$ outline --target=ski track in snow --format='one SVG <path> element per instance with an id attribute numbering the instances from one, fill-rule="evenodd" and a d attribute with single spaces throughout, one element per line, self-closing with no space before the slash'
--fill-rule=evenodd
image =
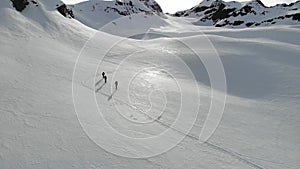
<path id="1" fill-rule="evenodd" d="M 269 162 L 271 163 L 284 165 L 284 164 L 268 160 L 261 159 L 254 157 L 247 156 L 237 152 L 225 148 L 215 144 L 208 141 L 204 143 L 203 143 L 211 148 L 229 155 L 234 158 L 248 165 L 253 168 L 258 169 L 267 169 L 262 166 L 242 157 L 246 157 L 256 159 L 262 161 Z M 195 140 L 199 142 L 200 145 L 200 141 L 199 138 L 195 136 L 188 133 L 185 133 L 177 129 L 173 128 L 169 125 L 160 121 L 158 120 L 160 119 L 154 118 L 152 117 L 141 109 L 115 97 L 113 99 L 128 106 L 146 116 L 155 122 L 167 128 L 167 129 L 171 129 L 193 140 Z M 99 91 L 95 93 L 99 93 L 104 96 L 109 97 L 110 95 L 103 92 L 99 92 Z M 291 168 L 285 165 L 284 167 L 287 168 Z M 89 89 L 94 90 L 90 88 L 89 88 L 90 87 L 84 86 L 86 87 Z"/>
<path id="2" fill-rule="evenodd" d="M 239 153 L 237 153 L 231 150 L 226 149 L 213 143 L 211 143 L 207 141 L 208 142 L 202 143 L 212 148 L 213 149 L 223 153 L 225 153 L 238 160 L 248 165 L 253 168 L 258 169 L 265 169 L 265 168 L 257 164 L 242 157 L 243 155 Z M 154 118 L 149 115 L 141 109 L 137 108 L 137 107 L 130 104 L 115 97 L 114 96 L 114 100 L 118 101 L 118 102 L 126 105 L 137 111 L 142 114 L 146 116 L 155 122 L 167 128 L 177 132 L 193 140 L 195 140 L 199 142 L 200 145 L 200 141 L 199 138 L 190 134 L 186 133 L 183 132 L 177 129 L 173 128 L 169 125 L 160 121 L 156 118 Z M 110 95 L 106 93 L 97 91 L 95 92 L 98 93 L 104 96 L 109 97 Z M 95 90 L 82 83 L 82 87 L 83 86 L 86 88 L 94 91 Z"/>

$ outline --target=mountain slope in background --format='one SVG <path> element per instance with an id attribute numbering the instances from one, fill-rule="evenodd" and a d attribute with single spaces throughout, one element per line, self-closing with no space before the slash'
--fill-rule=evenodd
<path id="1" fill-rule="evenodd" d="M 75 18 L 86 25 L 95 29 L 98 29 L 108 23 L 116 19 L 126 16 L 130 16 L 134 14 L 144 13 L 146 18 L 146 16 L 157 15 L 162 16 L 163 12 L 161 8 L 155 0 L 134 0 L 124 1 L 116 0 L 112 1 L 98 0 L 90 0 L 70 6 L 74 12 Z"/>
<path id="2" fill-rule="evenodd" d="M 198 5 L 188 10 L 176 12 L 173 16 L 182 17 L 191 17 L 199 19 L 193 23 L 196 25 L 213 25 L 217 27 L 244 27 L 265 26 L 277 24 L 281 25 L 300 24 L 300 1 L 295 2 L 288 5 L 286 4 L 281 4 L 274 6 L 270 7 L 266 7 L 260 0 L 254 0 L 247 2 L 242 3 L 233 1 L 231 2 L 225 2 L 221 0 L 205 0 Z"/>

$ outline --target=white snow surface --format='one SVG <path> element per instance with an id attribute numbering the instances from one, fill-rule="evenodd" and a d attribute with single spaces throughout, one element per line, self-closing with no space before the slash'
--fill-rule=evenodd
<path id="1" fill-rule="evenodd" d="M 148 18 L 133 20 L 127 23 L 123 20 L 114 24 L 116 33 L 110 34 L 107 27 L 100 31 L 90 28 L 78 21 L 61 16 L 55 9 L 56 1 L 40 0 L 39 7 L 29 6 L 21 13 L 16 11 L 9 1 L 0 1 L 0 134 L 0 169 L 20 169 L 51 168 L 55 169 L 110 168 L 170 168 L 174 169 L 189 168 L 231 168 L 244 169 L 248 168 L 297 169 L 300 165 L 300 137 L 299 133 L 300 123 L 300 47 L 300 29 L 299 25 L 289 26 L 276 26 L 245 29 L 236 29 L 216 28 L 192 25 L 189 18 L 174 18 L 156 19 L 157 26 L 148 28 L 157 35 L 135 39 L 125 38 L 126 30 L 130 31 L 133 22 L 137 24 L 136 29 L 141 25 L 150 26 Z M 74 107 L 73 92 L 74 86 L 81 93 L 91 92 L 95 94 L 95 100 L 109 124 L 121 133 L 133 137 L 143 138 L 157 135 L 170 128 L 175 135 L 159 145 L 164 146 L 183 133 L 170 127 L 180 111 L 180 96 L 185 95 L 192 98 L 195 94 L 194 83 L 199 90 L 200 96 L 199 115 L 194 119 L 189 111 L 185 112 L 189 120 L 197 120 L 192 129 L 183 140 L 170 150 L 150 158 L 132 159 L 115 155 L 105 150 L 95 143 L 83 128 Z M 212 99 L 218 102 L 220 98 L 210 98 L 212 90 L 205 68 L 201 65 L 196 63 L 194 53 L 184 47 L 180 41 L 188 42 L 195 50 L 204 51 L 211 45 L 200 40 L 209 38 L 221 59 L 224 66 L 228 86 L 226 105 L 222 120 L 213 136 L 206 143 L 200 143 L 198 137 L 204 123 Z M 127 147 L 124 152 L 142 154 L 139 150 L 152 151 L 147 147 L 122 142 L 117 139 L 107 140 L 107 144 L 113 144 L 112 148 Z M 101 62 L 98 54 L 108 50 L 108 43 L 120 40 L 120 42 L 112 48 Z M 74 66 L 81 51 L 82 56 L 76 80 L 73 79 Z M 189 66 L 197 81 L 193 80 L 182 65 L 182 61 Z M 101 81 L 101 71 L 107 72 L 108 84 Z M 89 116 L 89 106 L 84 121 L 94 120 L 94 116 Z M 120 87 L 115 92 L 113 83 L 117 79 Z M 89 73 L 94 66 L 99 66 L 95 75 Z M 96 124 L 97 130 L 109 134 L 102 130 L 103 124 Z M 93 38 L 82 53 L 82 48 L 91 37 Z M 196 104 L 199 100 L 187 100 L 189 105 Z M 181 86 L 175 85 L 173 76 L 180 82 Z M 214 89 L 217 94 L 222 95 L 224 91 Z M 156 34 L 168 35 L 175 38 L 167 38 Z M 135 122 L 150 123 L 137 126 Z M 91 104 L 84 96 L 83 99 L 87 105 Z M 210 57 L 211 53 L 204 53 L 204 57 Z M 167 73 L 172 72 L 173 77 Z M 163 114 L 159 114 L 163 108 Z"/>

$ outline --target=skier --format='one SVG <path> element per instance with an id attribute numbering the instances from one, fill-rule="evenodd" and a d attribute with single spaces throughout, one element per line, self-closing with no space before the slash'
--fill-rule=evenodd
<path id="1" fill-rule="evenodd" d="M 103 76 L 105 83 L 107 83 L 107 76 L 105 74 L 104 77 Z"/>
<path id="2" fill-rule="evenodd" d="M 105 72 L 102 72 L 102 76 L 104 79 L 105 73 Z"/>
<path id="3" fill-rule="evenodd" d="M 118 81 L 115 81 L 115 88 L 117 91 L 118 87 Z"/>

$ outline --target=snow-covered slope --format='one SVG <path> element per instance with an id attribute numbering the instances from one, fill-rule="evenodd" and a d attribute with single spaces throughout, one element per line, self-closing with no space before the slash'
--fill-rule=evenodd
<path id="1" fill-rule="evenodd" d="M 79 35 L 86 36 L 88 35 L 82 35 L 90 31 L 92 29 L 85 26 L 79 22 L 73 19 L 66 18 L 61 15 L 57 9 L 60 6 L 65 4 L 59 0 L 55 0 L 51 1 L 45 0 L 41 0 L 37 1 L 30 1 L 22 11 L 23 12 L 18 12 L 13 6 L 12 2 L 8 1 L 1 1 L 0 3 L 1 15 L 0 19 L 1 23 L 1 28 L 10 32 L 17 35 L 27 37 L 36 37 L 40 35 L 47 35 L 48 37 L 53 36 L 62 37 L 62 41 L 63 40 L 75 38 Z M 62 33 L 60 29 L 65 29 L 66 31 Z M 73 36 L 73 32 L 77 32 L 79 33 Z"/>
<path id="2" fill-rule="evenodd" d="M 169 18 L 164 20 L 168 23 L 156 28 L 149 33 L 166 34 L 176 38 L 168 38 L 157 35 L 155 39 L 142 40 L 126 39 L 89 28 L 77 20 L 64 17 L 57 11 L 55 1 L 39 0 L 37 6 L 30 3 L 21 13 L 15 10 L 10 1 L 0 1 L 0 165 L 0 169 L 23 169 L 48 168 L 52 169 L 139 168 L 151 169 L 156 168 L 189 169 L 198 168 L 213 169 L 217 168 L 252 169 L 272 168 L 277 169 L 287 168 L 298 169 L 300 153 L 298 128 L 300 123 L 299 118 L 300 84 L 299 77 L 300 71 L 299 46 L 300 30 L 299 26 L 279 26 L 234 30 L 222 28 L 200 27 L 190 24 L 183 18 Z M 228 87 L 228 96 L 222 121 L 213 136 L 206 143 L 200 143 L 198 139 L 212 101 L 220 101 L 219 97 L 211 98 L 212 91 L 205 67 L 195 57 L 194 51 L 203 51 L 201 57 L 208 58 L 217 53 L 207 50 L 211 46 L 206 39 L 209 38 L 219 54 L 224 65 Z M 112 135 L 104 127 L 107 123 L 98 123 L 99 113 L 91 114 L 94 110 L 94 102 L 96 102 L 107 122 L 119 132 L 135 138 L 158 136 L 166 130 L 171 130 L 173 134 L 162 142 L 154 142 L 158 147 L 169 146 L 179 136 L 185 138 L 170 150 L 149 158 L 133 159 L 115 155 L 98 145 L 90 134 L 94 134 L 100 140 L 104 140 L 106 145 L 132 155 L 146 154 L 155 151 L 155 147 L 149 147 L 121 141 L 117 138 L 104 137 Z M 180 130 L 183 126 L 172 127 L 180 109 L 180 96 L 192 97 L 186 100 L 184 123 L 196 120 L 192 130 L 187 135 Z M 79 97 L 82 101 L 75 110 L 85 110 L 79 114 L 74 110 L 78 103 L 73 101 L 81 94 L 87 95 L 91 93 L 95 96 L 91 102 L 89 97 Z M 200 101 L 198 117 L 193 119 L 191 106 Z M 105 84 L 100 77 L 103 70 L 107 73 L 109 83 Z M 193 99 L 195 86 L 199 89 L 200 100 Z M 119 80 L 119 89 L 114 91 L 113 82 Z M 87 130 L 81 126 L 88 124 L 96 130 Z M 222 95 L 225 91 L 213 90 L 216 95 Z M 149 20 L 139 20 L 141 26 Z M 103 60 L 100 54 L 107 52 Z M 192 72 L 185 70 L 187 64 Z M 112 42 L 119 42 L 112 48 Z M 188 43 L 194 52 L 187 48 Z M 77 67 L 74 74 L 74 67 L 77 62 Z M 195 81 L 189 73 L 195 75 Z"/>
<path id="3" fill-rule="evenodd" d="M 87 1 L 70 6 L 74 12 L 76 20 L 77 19 L 83 23 L 95 29 L 99 29 L 106 24 L 111 22 L 117 19 L 128 15 L 131 20 L 131 15 L 140 14 L 144 14 L 142 15 L 146 17 L 150 17 L 153 15 L 163 15 L 163 12 L 160 6 L 156 2 L 155 0 L 132 0 L 126 1 L 114 0 L 110 1 L 104 0 L 91 0 Z"/>
<path id="4" fill-rule="evenodd" d="M 199 25 L 213 25 L 217 27 L 253 27 L 258 26 L 281 25 L 294 25 L 300 23 L 300 1 L 295 2 L 288 5 L 284 4 L 280 4 L 275 6 L 270 7 L 266 7 L 260 0 L 254 0 L 242 3 L 233 1 L 229 2 L 225 2 L 221 0 L 204 0 L 203 2 L 196 6 L 188 10 L 176 12 L 173 16 L 182 17 L 191 17 L 198 18 L 198 21 L 194 22 L 194 24 Z"/>

